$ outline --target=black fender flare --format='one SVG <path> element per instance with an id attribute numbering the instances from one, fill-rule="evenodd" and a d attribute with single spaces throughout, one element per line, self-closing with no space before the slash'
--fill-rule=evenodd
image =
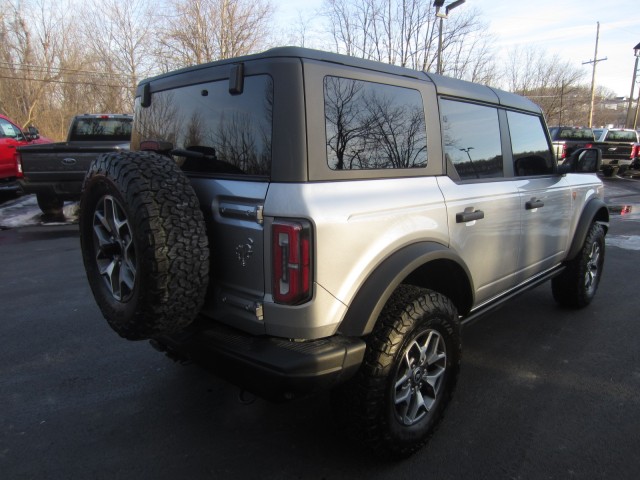
<path id="1" fill-rule="evenodd" d="M 595 221 L 603 225 L 605 229 L 605 234 L 608 229 L 609 221 L 609 214 L 608 209 L 604 201 L 599 198 L 593 198 L 585 205 L 575 231 L 572 242 L 565 261 L 569 261 L 576 257 L 584 243 L 591 226 Z"/>
<path id="2" fill-rule="evenodd" d="M 339 328 L 339 333 L 349 336 L 362 336 L 371 332 L 384 306 L 398 286 L 419 269 L 429 263 L 437 261 L 445 261 L 453 267 L 451 270 L 459 277 L 465 275 L 465 282 L 469 287 L 465 293 L 465 299 L 462 303 L 462 309 L 468 311 L 473 301 L 473 289 L 470 272 L 463 261 L 455 252 L 443 245 L 435 242 L 420 242 L 403 247 L 382 261 L 374 271 L 365 281 L 350 304 L 347 312 Z M 414 283 L 423 286 L 420 281 Z M 460 285 L 460 289 L 464 289 L 464 285 Z M 457 268 L 451 264 L 457 264 Z M 457 305 L 460 311 L 461 305 Z"/>

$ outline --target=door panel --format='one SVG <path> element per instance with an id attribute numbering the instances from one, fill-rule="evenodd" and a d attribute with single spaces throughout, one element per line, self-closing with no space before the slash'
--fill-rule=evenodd
<path id="1" fill-rule="evenodd" d="M 516 281 L 521 233 L 520 226 L 521 218 L 520 199 L 516 183 L 512 181 L 499 181 L 488 183 L 457 184 L 447 177 L 439 177 L 438 181 L 446 201 L 451 242 L 449 246 L 461 256 L 472 274 L 476 294 L 475 306 L 512 287 Z M 476 220 L 466 221 L 465 214 L 469 217 L 483 217 Z"/>
<path id="2" fill-rule="evenodd" d="M 519 268 L 521 272 L 521 280 L 525 279 L 547 269 L 560 262 L 564 257 L 568 242 L 572 211 L 571 204 L 571 190 L 565 178 L 561 176 L 552 176 L 548 177 L 523 179 L 518 182 L 518 189 L 520 193 L 522 218 L 522 230 L 523 234 L 519 259 Z"/>

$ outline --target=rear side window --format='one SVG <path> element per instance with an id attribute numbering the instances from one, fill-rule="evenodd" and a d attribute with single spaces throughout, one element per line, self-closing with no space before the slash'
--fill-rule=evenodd
<path id="1" fill-rule="evenodd" d="M 204 155 L 200 158 L 190 157 L 178 157 L 183 170 L 205 174 L 223 174 L 269 176 L 271 169 L 273 86 L 272 78 L 267 75 L 246 76 L 242 94 L 230 95 L 228 79 L 153 93 L 150 107 L 141 109 L 138 98 L 136 121 L 134 128 L 135 143 L 145 141 L 167 142 L 175 149 L 190 150 Z"/>
<path id="2" fill-rule="evenodd" d="M 324 93 L 327 159 L 329 168 L 336 170 L 406 169 L 423 168 L 427 165 L 427 137 L 422 96 L 417 90 L 401 87 L 336 77 L 328 76 L 324 78 Z"/>
<path id="3" fill-rule="evenodd" d="M 445 157 L 448 169 L 453 168 L 460 180 L 481 179 L 503 177 L 503 158 L 497 108 L 442 99 L 440 105 Z"/>
<path id="4" fill-rule="evenodd" d="M 512 150 L 514 165 L 514 172 L 516 176 L 525 176 L 550 174 L 554 172 L 554 166 L 553 159 L 541 119 L 540 117 L 516 112 L 508 111 L 507 114 L 511 139 Z"/>

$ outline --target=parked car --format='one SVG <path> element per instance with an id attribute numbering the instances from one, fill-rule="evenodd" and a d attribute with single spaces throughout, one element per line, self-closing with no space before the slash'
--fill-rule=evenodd
<path id="1" fill-rule="evenodd" d="M 594 131 L 589 128 L 583 127 L 560 126 L 556 127 L 550 127 L 549 130 L 557 161 L 563 161 L 575 151 L 582 148 L 591 148 L 595 141 Z"/>
<path id="2" fill-rule="evenodd" d="M 187 68 L 142 81 L 136 94 L 131 151 L 110 152 L 94 159 L 85 178 L 79 217 L 81 248 L 88 281 L 101 312 L 118 335 L 131 340 L 151 339 L 152 345 L 173 357 L 193 359 L 252 392 L 280 401 L 332 389 L 336 414 L 354 436 L 382 455 L 402 458 L 418 450 L 432 434 L 455 390 L 461 359 L 461 326 L 480 317 L 516 295 L 550 279 L 554 300 L 567 307 L 584 308 L 595 296 L 602 273 L 609 217 L 601 181 L 596 175 L 602 155 L 598 149 L 581 149 L 558 167 L 541 109 L 528 99 L 486 86 L 347 56 L 291 47 Z"/>
<path id="3" fill-rule="evenodd" d="M 51 143 L 52 140 L 40 136 L 38 131 L 35 127 L 30 127 L 25 131 L 18 127 L 16 123 L 5 116 L 0 114 L 0 191 L 6 191 L 17 192 L 20 188 L 18 180 L 22 175 L 17 158 L 17 148 L 22 146 L 40 144 Z"/>
<path id="4" fill-rule="evenodd" d="M 628 169 L 632 162 L 633 158 L 632 148 L 635 143 L 640 143 L 640 135 L 636 130 L 630 129 L 603 129 L 599 139 L 592 145 L 602 151 L 602 171 L 607 176 L 611 176 L 617 173 L 623 173 Z"/>
<path id="5" fill-rule="evenodd" d="M 92 160 L 104 152 L 127 150 L 130 143 L 132 114 L 84 114 L 75 116 L 72 120 L 68 132 L 67 141 L 45 145 L 22 147 L 18 149 L 18 161 L 23 174 L 19 181 L 24 193 L 36 194 L 39 207 L 46 214 L 60 215 L 65 200 L 79 200 L 84 176 Z"/>

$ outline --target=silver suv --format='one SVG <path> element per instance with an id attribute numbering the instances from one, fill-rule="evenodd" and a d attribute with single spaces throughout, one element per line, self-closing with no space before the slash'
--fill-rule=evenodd
<path id="1" fill-rule="evenodd" d="M 461 353 L 460 328 L 513 296 L 551 278 L 554 298 L 562 305 L 582 308 L 594 298 L 602 272 L 608 216 L 597 171 L 602 157 L 598 149 L 582 149 L 557 166 L 541 110 L 527 99 L 489 87 L 378 63 L 308 49 L 280 48 L 255 55 L 193 67 L 143 81 L 137 91 L 131 152 L 108 153 L 94 161 L 85 179 L 80 218 L 82 249 L 88 279 L 99 307 L 114 330 L 127 339 L 150 339 L 155 347 L 175 357 L 192 359 L 215 370 L 240 386 L 270 399 L 288 399 L 331 388 L 337 415 L 377 452 L 396 457 L 408 456 L 424 444 L 440 418 L 455 388 Z"/>

